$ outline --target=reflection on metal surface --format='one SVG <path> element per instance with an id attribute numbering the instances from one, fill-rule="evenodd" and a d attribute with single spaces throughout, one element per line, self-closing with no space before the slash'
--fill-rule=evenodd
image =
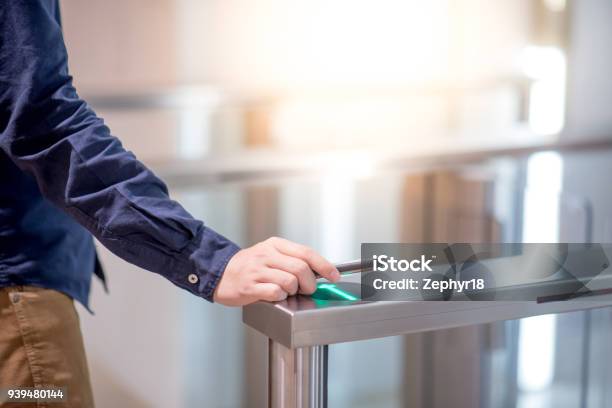
<path id="1" fill-rule="evenodd" d="M 268 353 L 269 357 L 269 408 L 327 408 L 327 346 L 318 346 L 290 349 L 275 341 L 270 341 Z"/>

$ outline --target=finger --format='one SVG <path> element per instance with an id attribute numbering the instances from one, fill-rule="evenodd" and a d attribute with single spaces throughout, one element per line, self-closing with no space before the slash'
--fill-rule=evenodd
<path id="1" fill-rule="evenodd" d="M 272 242 L 276 249 L 280 252 L 286 255 L 302 259 L 304 261 L 309 265 L 311 269 L 332 282 L 337 282 L 340 278 L 340 274 L 334 265 L 310 248 L 306 246 L 299 244 L 280 238 L 275 238 Z"/>
<path id="2" fill-rule="evenodd" d="M 279 252 L 268 261 L 269 266 L 273 268 L 288 272 L 297 278 L 299 287 L 300 293 L 309 294 L 313 293 L 316 288 L 316 278 L 314 273 L 308 263 L 298 258 L 285 255 Z"/>
<path id="3" fill-rule="evenodd" d="M 298 278 L 293 274 L 283 270 L 271 268 L 267 268 L 257 273 L 257 278 L 256 278 L 259 283 L 273 283 L 279 286 L 289 295 L 293 295 L 297 293 L 299 285 Z"/>
<path id="4" fill-rule="evenodd" d="M 253 289 L 253 294 L 260 300 L 268 301 L 272 302 L 279 301 L 286 299 L 287 294 L 279 285 L 272 283 L 257 283 Z"/>

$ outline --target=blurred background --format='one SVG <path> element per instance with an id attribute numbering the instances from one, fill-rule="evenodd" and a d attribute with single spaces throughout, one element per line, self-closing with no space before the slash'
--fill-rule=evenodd
<path id="1" fill-rule="evenodd" d="M 358 258 L 360 242 L 499 242 L 612 241 L 612 113 L 612 47 L 612 3 L 607 0 L 376 0 L 122 0 L 62 0 L 64 34 L 77 89 L 128 148 L 168 182 L 173 197 L 197 217 L 241 245 L 250 245 L 275 234 L 310 245 L 335 262 Z M 330 346 L 330 407 L 611 407 L 612 361 L 604 346 L 612 342 L 612 313 L 607 309 Z M 99 407 L 258 407 L 265 402 L 266 339 L 241 324 L 241 311 L 209 304 L 178 289 L 160 277 L 133 267 L 100 248 L 110 283 L 110 296 L 94 281 L 92 304 L 96 316 L 81 313 L 96 401 Z"/>

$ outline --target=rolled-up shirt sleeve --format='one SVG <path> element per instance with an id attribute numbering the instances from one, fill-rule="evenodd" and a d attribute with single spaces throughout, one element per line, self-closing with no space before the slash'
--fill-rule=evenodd
<path id="1" fill-rule="evenodd" d="M 0 9 L 0 147 L 19 168 L 34 176 L 44 197 L 64 210 L 90 231 L 104 246 L 126 261 L 162 275 L 180 287 L 212 301 L 213 292 L 230 258 L 239 250 L 238 246 L 192 217 L 181 205 L 170 199 L 167 187 L 111 134 L 108 127 L 78 95 L 68 72 L 67 55 L 59 22 L 55 16 L 54 3 L 43 0 L 9 0 Z"/>

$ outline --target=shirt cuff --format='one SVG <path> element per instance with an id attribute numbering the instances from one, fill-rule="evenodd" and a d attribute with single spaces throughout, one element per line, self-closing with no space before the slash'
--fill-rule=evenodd
<path id="1" fill-rule="evenodd" d="M 230 259 L 241 249 L 235 244 L 220 234 L 204 226 L 188 248 L 190 252 L 188 260 L 189 268 L 175 277 L 174 283 L 196 295 L 201 297 L 213 303 L 213 296 L 216 288 Z"/>

